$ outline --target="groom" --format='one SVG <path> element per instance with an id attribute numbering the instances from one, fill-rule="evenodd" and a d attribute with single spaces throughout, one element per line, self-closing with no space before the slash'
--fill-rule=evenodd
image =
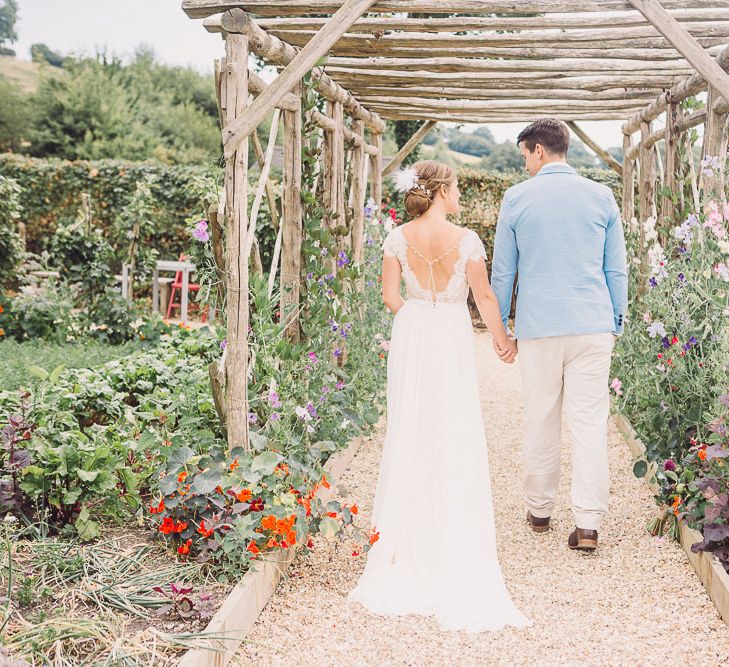
<path id="1" fill-rule="evenodd" d="M 562 121 L 546 118 L 532 123 L 520 133 L 516 140 L 531 178 L 508 189 L 502 203 L 496 230 L 491 283 L 505 324 L 509 315 L 515 277 L 517 273 L 515 331 L 518 344 L 524 399 L 523 468 L 528 521 L 535 532 L 547 532 L 559 485 L 562 411 L 572 434 L 573 460 L 571 499 L 576 527 L 567 540 L 571 549 L 596 550 L 601 522 L 608 509 L 609 479 L 607 444 L 607 422 L 609 415 L 609 373 L 614 339 L 622 332 L 627 304 L 626 254 L 620 212 L 610 188 L 580 176 L 566 162 L 570 131 Z"/>

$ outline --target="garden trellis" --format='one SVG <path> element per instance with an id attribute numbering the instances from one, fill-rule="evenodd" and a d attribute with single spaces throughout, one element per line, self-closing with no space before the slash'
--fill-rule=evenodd
<path id="1" fill-rule="evenodd" d="M 297 339 L 302 235 L 302 78 L 310 72 L 314 87 L 326 100 L 326 113 L 309 112 L 322 131 L 323 148 L 319 176 L 325 207 L 334 214 L 322 222 L 328 226 L 350 221 L 345 243 L 356 265 L 363 261 L 364 204 L 368 189 L 378 211 L 382 196 L 382 139 L 386 119 L 421 120 L 425 123 L 385 168 L 391 173 L 438 121 L 481 123 L 531 120 L 545 115 L 563 119 L 623 180 L 623 218 L 630 221 L 635 213 L 637 184 L 638 220 L 654 216 L 671 217 L 675 203 L 671 197 L 656 198 L 657 181 L 674 192 L 685 164 L 695 194 L 700 182 L 705 191 L 723 192 L 729 101 L 729 0 L 525 0 L 410 1 L 336 0 L 183 0 L 183 10 L 192 18 L 204 18 L 207 30 L 223 34 L 226 54 L 215 68 L 226 164 L 225 195 L 227 312 L 226 419 L 230 446 L 248 443 L 246 382 L 248 363 L 248 256 L 254 244 L 256 212 L 265 189 L 272 154 L 255 145 L 262 172 L 250 216 L 247 207 L 249 137 L 257 144 L 255 129 L 274 109 L 280 110 L 284 131 L 282 212 L 272 274 L 278 269 L 280 247 L 281 310 L 290 337 Z M 586 120 L 624 120 L 624 160 L 621 166 L 576 124 Z M 703 157 L 722 157 L 717 172 L 703 176 L 684 147 L 686 130 L 704 124 Z M 269 85 L 248 68 L 249 53 L 280 69 L 277 78 Z M 681 102 L 703 91 L 709 92 L 706 108 L 685 114 Z M 653 123 L 665 112 L 666 126 L 654 130 Z M 665 141 L 665 165 L 656 146 Z M 269 138 L 269 150 L 276 139 L 276 122 Z"/>

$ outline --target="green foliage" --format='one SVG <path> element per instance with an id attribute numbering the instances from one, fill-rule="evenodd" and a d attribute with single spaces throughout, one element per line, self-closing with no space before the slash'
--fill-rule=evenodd
<path id="1" fill-rule="evenodd" d="M 31 45 L 30 51 L 32 62 L 45 63 L 55 67 L 62 67 L 65 58 L 61 55 L 53 51 L 44 43 L 36 43 Z"/>
<path id="2" fill-rule="evenodd" d="M 132 224 L 138 184 L 143 182 L 149 189 L 151 199 L 147 201 L 153 223 L 154 246 L 164 258 L 176 258 L 186 247 L 188 240 L 184 230 L 187 218 L 200 209 L 200 182 L 219 172 L 200 167 L 168 166 L 151 162 L 102 161 L 98 162 L 43 160 L 13 155 L 0 155 L 0 175 L 16 180 L 23 192 L 22 204 L 29 249 L 38 252 L 48 247 L 48 243 L 57 227 L 75 219 L 82 202 L 82 193 L 89 193 L 93 225 L 114 243 L 117 260 L 115 270 L 121 270 L 121 259 L 129 247 L 125 237 L 132 229 L 122 229 L 122 221 Z"/>
<path id="3" fill-rule="evenodd" d="M 491 141 L 484 137 L 474 134 L 461 133 L 449 139 L 448 146 L 451 150 L 480 157 L 487 156 L 494 150 L 495 142 Z"/>
<path id="4" fill-rule="evenodd" d="M 27 134 L 29 107 L 27 99 L 20 87 L 0 74 L 0 152 L 17 151 L 21 148 L 23 138 Z"/>
<path id="5" fill-rule="evenodd" d="M 10 391 L 16 389 L 28 380 L 28 367 L 33 366 L 44 370 L 48 373 L 60 365 L 70 368 L 93 368 L 113 359 L 127 355 L 135 351 L 138 346 L 134 341 L 118 346 L 107 345 L 88 338 L 82 342 L 60 343 L 35 338 L 21 343 L 7 336 L 0 339 L 0 366 L 3 370 L 0 376 L 0 390 Z M 0 301 L 0 305 L 8 302 Z"/>
<path id="6" fill-rule="evenodd" d="M 5 336 L 10 336 L 19 341 L 40 339 L 60 343 L 65 342 L 72 328 L 71 313 L 73 306 L 73 296 L 68 289 L 57 287 L 49 282 L 37 289 L 26 286 L 10 301 L 3 300 L 3 311 L 0 315 L 0 322 Z"/>
<path id="7" fill-rule="evenodd" d="M 54 71 L 41 72 L 39 86 L 33 101 L 35 118 L 29 135 L 32 155 L 70 159 L 119 159 L 142 160 L 153 158 L 169 163 L 210 163 L 219 160 L 220 146 L 217 111 L 211 77 L 203 77 L 189 70 L 165 66 L 155 62 L 152 52 L 140 51 L 131 64 L 125 66 L 119 59 L 102 56 L 95 58 L 65 58 L 62 64 L 62 77 Z"/>
<path id="8" fill-rule="evenodd" d="M 412 136 L 421 126 L 423 122 L 416 120 L 398 120 L 391 121 L 395 140 L 398 150 L 403 147 Z M 418 145 L 405 159 L 402 166 L 406 166 L 412 164 L 420 159 L 421 150 Z"/>
<path id="9" fill-rule="evenodd" d="M 479 163 L 479 167 L 483 169 L 504 173 L 517 172 L 523 169 L 524 161 L 519 149 L 511 142 L 502 142 L 494 146 L 489 154 Z"/>
<path id="10" fill-rule="evenodd" d="M 20 202 L 20 188 L 17 182 L 12 179 L 0 176 L 0 288 L 9 284 L 15 277 L 17 268 L 22 258 L 22 248 L 20 239 L 17 233 L 17 224 L 20 218 L 21 211 Z"/>
<path id="11" fill-rule="evenodd" d="M 16 29 L 17 15 L 17 0 L 4 0 L 0 8 L 0 47 L 4 47 L 8 43 L 12 43 L 16 41 L 18 37 Z"/>

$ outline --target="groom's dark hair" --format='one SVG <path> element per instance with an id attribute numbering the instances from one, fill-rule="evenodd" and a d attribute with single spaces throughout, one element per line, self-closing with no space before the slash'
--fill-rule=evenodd
<path id="1" fill-rule="evenodd" d="M 566 124 L 558 119 L 550 118 L 544 118 L 533 122 L 518 135 L 516 142 L 518 146 L 523 140 L 525 146 L 530 153 L 534 151 L 536 144 L 540 144 L 550 153 L 561 155 L 566 155 L 569 145 L 570 137 L 568 128 Z"/>

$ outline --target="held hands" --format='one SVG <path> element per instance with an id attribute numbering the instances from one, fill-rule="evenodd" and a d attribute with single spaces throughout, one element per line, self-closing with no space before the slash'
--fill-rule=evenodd
<path id="1" fill-rule="evenodd" d="M 496 341 L 496 339 L 492 339 L 492 344 L 495 352 L 502 361 L 506 363 L 513 363 L 518 353 L 518 346 L 515 338 L 509 337 L 504 347 L 501 347 Z"/>

